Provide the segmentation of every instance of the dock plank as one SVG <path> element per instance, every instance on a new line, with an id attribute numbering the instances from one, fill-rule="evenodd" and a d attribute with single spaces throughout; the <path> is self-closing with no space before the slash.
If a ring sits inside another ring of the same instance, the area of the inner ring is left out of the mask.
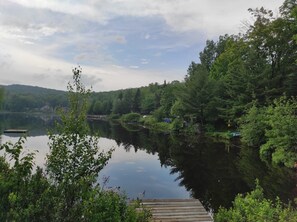
<path id="1" fill-rule="evenodd" d="M 152 221 L 157 222 L 190 222 L 188 221 L 197 222 L 213 222 L 213 220 L 202 205 L 199 200 L 193 199 L 144 199 L 142 202 L 143 207 L 149 209 L 152 214 Z"/>
<path id="2" fill-rule="evenodd" d="M 25 129 L 8 129 L 4 130 L 4 133 L 27 133 L 27 130 Z"/>

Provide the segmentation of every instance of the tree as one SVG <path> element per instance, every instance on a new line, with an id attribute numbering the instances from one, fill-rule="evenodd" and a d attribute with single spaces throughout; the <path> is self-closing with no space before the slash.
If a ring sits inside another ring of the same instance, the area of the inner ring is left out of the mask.
<path id="1" fill-rule="evenodd" d="M 273 163 L 279 164 L 283 164 L 288 167 L 294 167 L 294 165 L 297 161 L 297 131 L 296 127 L 297 123 L 297 102 L 296 98 L 288 98 L 284 96 L 274 100 L 273 104 L 267 107 L 264 120 L 267 126 L 265 131 L 266 143 L 260 146 L 260 156 L 264 159 L 271 159 Z"/>
<path id="2" fill-rule="evenodd" d="M 3 102 L 4 96 L 4 88 L 2 87 L 0 87 L 0 107 L 1 107 Z"/>
<path id="3" fill-rule="evenodd" d="M 49 188 L 50 184 L 43 172 L 38 166 L 34 174 L 32 172 L 35 164 L 34 161 L 35 152 L 30 152 L 28 153 L 24 151 L 24 144 L 26 140 L 26 137 L 22 137 L 14 144 L 8 142 L 0 146 L 0 150 L 4 151 L 4 155 L 0 157 L 0 220 L 3 221 L 52 221 L 52 210 L 46 206 L 54 205 L 54 198 L 50 199 L 45 198 L 45 194 Z M 9 161 L 6 160 L 7 157 L 10 157 Z"/>
<path id="4" fill-rule="evenodd" d="M 123 98 L 124 113 L 128 113 L 132 111 L 133 107 L 133 91 L 132 89 L 129 89 L 125 90 L 125 92 Z"/>
<path id="5" fill-rule="evenodd" d="M 215 42 L 212 40 L 207 40 L 206 43 L 206 45 L 203 51 L 199 53 L 200 59 L 201 64 L 204 65 L 210 72 L 211 67 L 218 55 L 217 53 L 216 46 Z"/>
<path id="6" fill-rule="evenodd" d="M 82 214 L 83 208 L 81 202 L 88 198 L 87 193 L 91 192 L 99 172 L 104 167 L 111 156 L 111 151 L 105 153 L 99 151 L 98 142 L 98 138 L 93 136 L 89 136 L 89 129 L 86 121 L 87 101 L 90 91 L 85 89 L 80 80 L 82 71 L 79 66 L 78 68 L 73 69 L 73 83 L 68 83 L 68 97 L 70 106 L 68 111 L 61 111 L 61 122 L 57 124 L 57 132 L 50 133 L 49 138 L 50 153 L 47 157 L 47 161 L 46 165 L 48 175 L 55 185 L 60 196 L 56 197 L 60 200 L 56 211 L 58 220 L 69 221 L 77 220 Z"/>
<path id="7" fill-rule="evenodd" d="M 132 103 L 132 111 L 135 112 L 139 113 L 141 109 L 141 92 L 139 88 L 138 88 L 135 93 L 134 96 Z"/>
<path id="8" fill-rule="evenodd" d="M 153 94 L 152 93 L 148 93 L 148 94 L 143 96 L 142 98 L 143 98 L 141 102 L 141 113 L 146 114 L 148 114 L 154 110 L 155 106 L 155 99 Z"/>
<path id="9" fill-rule="evenodd" d="M 73 69 L 73 83 L 68 85 L 69 110 L 61 111 L 61 119 L 57 126 L 56 131 L 49 134 L 49 139 L 50 153 L 47 155 L 46 174 L 39 167 L 33 172 L 34 162 L 34 153 L 23 153 L 24 138 L 20 138 L 16 144 L 6 143 L 0 146 L 0 151 L 6 151 L 4 155 L 0 157 L 0 221 L 7 221 L 111 221 L 134 222 L 140 221 L 147 222 L 150 215 L 146 210 L 140 213 L 136 212 L 136 208 L 140 205 L 128 205 L 126 197 L 117 191 L 107 191 L 102 189 L 96 181 L 99 172 L 107 162 L 111 155 L 112 149 L 106 153 L 99 152 L 98 143 L 98 138 L 89 134 L 89 130 L 86 122 L 87 100 L 90 91 L 85 89 L 80 80 L 81 67 Z M 11 157 L 12 163 L 5 160 L 7 153 Z"/>
<path id="10" fill-rule="evenodd" d="M 103 114 L 102 113 L 102 111 L 103 107 L 101 106 L 103 106 L 101 101 L 95 101 L 92 108 L 92 112 L 97 115 Z"/>
<path id="11" fill-rule="evenodd" d="M 105 100 L 102 105 L 102 110 L 103 108 L 102 113 L 102 114 L 106 115 L 111 113 L 112 109 L 112 102 L 109 100 Z"/>
<path id="12" fill-rule="evenodd" d="M 218 108 L 220 111 L 220 116 L 226 121 L 230 121 L 235 122 L 245 111 L 251 107 L 252 101 L 256 99 L 260 102 L 264 102 L 263 93 L 265 86 L 265 82 L 263 77 L 266 72 L 266 60 L 259 58 L 258 54 L 252 45 L 243 38 L 238 37 L 229 38 L 229 39 L 225 47 L 225 51 L 219 55 L 219 56 L 215 61 L 210 72 L 211 77 L 218 81 L 220 88 L 219 98 L 220 104 Z"/>
<path id="13" fill-rule="evenodd" d="M 203 51 L 199 53 L 200 61 L 203 66 L 205 66 L 208 71 L 210 71 L 212 67 L 213 64 L 219 55 L 224 52 L 225 48 L 227 43 L 231 37 L 227 35 L 223 35 L 225 36 L 220 36 L 218 41 L 216 42 L 215 42 L 212 40 L 208 40 L 206 41 L 206 45 Z"/>
<path id="14" fill-rule="evenodd" d="M 176 94 L 175 96 L 177 88 L 179 88 L 180 84 L 178 81 L 174 81 L 171 83 L 166 85 L 162 92 L 161 97 L 160 104 L 164 114 L 164 117 L 166 117 L 170 116 L 170 112 L 171 108 L 177 99 Z"/>
<path id="15" fill-rule="evenodd" d="M 207 69 L 203 65 L 199 64 L 192 63 L 188 70 L 188 74 L 186 77 L 185 84 L 177 94 L 177 96 L 183 107 L 185 113 L 193 119 L 195 119 L 194 122 L 203 125 L 205 124 L 205 121 L 215 120 L 217 117 L 215 113 L 216 109 L 216 102 L 215 95 L 216 86 L 214 80 L 209 78 Z"/>
<path id="16" fill-rule="evenodd" d="M 293 167 L 297 161 L 297 130 L 295 126 L 297 123 L 297 118 L 296 114 L 297 110 L 297 102 L 296 98 L 288 98 L 285 96 L 275 99 L 271 105 L 259 108 L 254 105 L 248 112 L 246 115 L 241 118 L 241 126 L 240 126 L 242 137 L 242 141 L 251 146 L 259 147 L 260 157 L 266 161 L 271 161 L 276 164 L 282 164 L 288 167 Z"/>
<path id="17" fill-rule="evenodd" d="M 296 67 L 295 61 L 297 57 L 297 44 L 292 40 L 293 36 L 297 31 L 296 23 L 291 15 L 291 11 L 296 7 L 295 1 L 286 1 L 281 8 L 281 17 L 275 18 L 272 11 L 262 8 L 253 10 L 249 9 L 256 20 L 250 27 L 247 34 L 249 41 L 257 50 L 260 57 L 265 58 L 270 67 L 270 70 L 267 74 L 266 96 L 270 101 L 281 95 L 285 91 L 291 95 L 296 95 L 293 88 L 290 85 L 291 81 L 297 78 L 295 73 Z"/>
<path id="18" fill-rule="evenodd" d="M 250 146 L 253 146 L 258 147 L 264 143 L 266 142 L 265 135 L 265 130 L 267 126 L 264 120 L 265 114 L 265 109 L 257 107 L 255 103 L 253 105 L 245 115 L 241 117 L 240 123 L 241 141 L 245 143 Z"/>

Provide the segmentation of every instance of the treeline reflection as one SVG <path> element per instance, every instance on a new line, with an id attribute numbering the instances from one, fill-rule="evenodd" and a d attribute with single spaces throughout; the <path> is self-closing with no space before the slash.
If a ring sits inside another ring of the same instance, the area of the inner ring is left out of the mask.
<path id="1" fill-rule="evenodd" d="M 101 122 L 90 122 L 92 132 L 97 133 L 101 136 L 115 140 L 118 145 L 123 145 L 128 152 L 131 149 L 140 150 L 144 150 L 148 153 L 157 154 L 160 160 L 160 164 L 171 167 L 171 173 L 178 173 L 176 180 L 180 181 L 180 185 L 185 187 L 191 193 L 192 197 L 199 199 L 205 206 L 216 211 L 220 206 L 229 207 L 237 194 L 247 192 L 254 188 L 256 179 L 260 179 L 260 185 L 264 188 L 266 196 L 273 199 L 278 196 L 285 202 L 293 198 L 293 191 L 296 183 L 294 175 L 294 171 L 283 167 L 276 166 L 260 161 L 257 150 L 248 147 L 244 147 L 237 141 L 233 141 L 228 144 L 214 141 L 210 138 L 195 136 L 179 136 L 153 132 L 143 128 L 131 125 L 123 126 L 119 124 L 99 121 Z"/>
<path id="2" fill-rule="evenodd" d="M 179 176 L 175 179 L 190 192 L 192 197 L 199 199 L 206 207 L 216 211 L 220 206 L 229 207 L 237 194 L 247 192 L 254 188 L 256 178 L 260 180 L 260 185 L 264 188 L 266 196 L 273 199 L 278 196 L 285 202 L 294 198 L 294 189 L 296 185 L 295 175 L 294 171 L 283 167 L 275 166 L 264 162 L 259 159 L 258 151 L 248 147 L 244 147 L 237 141 L 233 141 L 227 144 L 215 141 L 209 138 L 196 136 L 180 136 L 154 132 L 135 125 L 127 125 L 123 126 L 117 123 L 105 121 L 90 121 L 89 123 L 92 134 L 96 134 L 102 137 L 115 140 L 118 145 L 122 145 L 128 153 L 132 148 L 136 151 L 143 150 L 151 154 L 157 154 L 161 165 L 171 167 L 171 173 Z M 54 116 L 38 116 L 19 114 L 0 114 L 0 121 L 1 133 L 3 129 L 12 128 L 24 128 L 29 130 L 29 136 L 37 136 L 46 135 L 49 129 L 52 129 L 57 118 Z"/>

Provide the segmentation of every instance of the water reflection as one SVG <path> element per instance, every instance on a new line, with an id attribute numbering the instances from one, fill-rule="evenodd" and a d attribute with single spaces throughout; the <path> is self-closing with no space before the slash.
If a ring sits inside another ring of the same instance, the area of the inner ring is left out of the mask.
<path id="1" fill-rule="evenodd" d="M 245 147 L 241 148 L 239 143 L 235 141 L 229 144 L 219 143 L 203 137 L 187 137 L 168 135 L 160 133 L 155 133 L 143 128 L 132 125 L 123 126 L 119 124 L 100 121 L 91 121 L 90 126 L 92 133 L 100 135 L 100 145 L 103 149 L 116 148 L 110 163 L 105 167 L 101 175 L 100 180 L 105 176 L 109 176 L 109 186 L 119 186 L 127 192 L 128 196 L 134 197 L 145 193 L 146 198 L 181 198 L 191 196 L 197 198 L 207 207 L 216 211 L 219 206 L 229 207 L 237 193 L 243 193 L 249 191 L 254 187 L 255 179 L 259 178 L 268 198 L 274 198 L 279 195 L 282 200 L 292 199 L 292 191 L 295 186 L 294 171 L 264 163 L 259 159 L 257 150 Z M 3 128 L 28 128 L 33 147 L 46 147 L 47 139 L 45 135 L 48 127 L 53 125 L 54 117 L 15 116 L 1 115 L 0 120 Z M 46 150 L 42 148 L 39 163 L 43 161 Z M 3 141 L 8 139 L 9 135 L 3 135 Z"/>
<path id="2" fill-rule="evenodd" d="M 53 128 L 55 122 L 57 118 L 56 116 L 52 115 L 35 115 L 23 113 L 3 113 L 5 114 L 0 114 L 0 129 L 2 133 L 4 129 L 26 129 L 30 132 L 30 136 L 36 136 L 47 135 L 49 129 Z M 19 134 L 9 134 L 9 136 L 14 137 L 19 137 Z"/>
<path id="3" fill-rule="evenodd" d="M 207 207 L 216 211 L 220 206 L 229 207 L 237 194 L 247 192 L 254 188 L 256 178 L 260 179 L 260 184 L 264 188 L 266 196 L 273 199 L 278 195 L 285 202 L 293 198 L 293 190 L 296 183 L 293 170 L 275 166 L 262 162 L 259 158 L 258 151 L 247 147 L 240 148 L 238 140 L 228 144 L 216 142 L 204 137 L 187 137 L 167 135 L 150 132 L 149 130 L 138 128 L 138 131 L 130 131 L 118 124 L 99 123 L 93 122 L 91 125 L 94 132 L 99 132 L 100 135 L 116 140 L 118 144 L 124 146 L 126 150 L 130 150 L 132 146 L 135 151 L 144 150 L 148 153 L 157 155 L 161 165 L 171 167 L 170 173 L 176 175 L 176 180 L 189 191 L 191 196 L 198 199 Z"/>
<path id="4" fill-rule="evenodd" d="M 109 181 L 107 185 L 113 187 L 120 186 L 130 198 L 144 197 L 149 198 L 189 198 L 189 193 L 184 189 L 186 188 L 178 186 L 178 181 L 174 181 L 177 175 L 170 175 L 170 167 L 160 167 L 160 162 L 157 155 L 148 154 L 145 150 L 139 150 L 135 151 L 134 147 L 130 144 L 129 153 L 121 144 L 112 155 L 112 158 L 105 168 L 100 173 L 100 178 L 101 182 L 106 176 L 109 176 Z M 117 143 L 113 140 L 106 139 L 112 146 L 112 142 Z"/>

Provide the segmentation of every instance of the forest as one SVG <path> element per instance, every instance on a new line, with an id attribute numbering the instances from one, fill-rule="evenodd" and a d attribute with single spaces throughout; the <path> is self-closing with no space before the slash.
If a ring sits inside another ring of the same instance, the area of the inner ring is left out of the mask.
<path id="1" fill-rule="evenodd" d="M 281 164 L 292 168 L 297 161 L 296 145 L 297 131 L 296 127 L 297 121 L 296 115 L 297 103 L 296 99 L 297 93 L 297 44 L 296 1 L 285 1 L 280 8 L 280 14 L 276 16 L 272 11 L 263 8 L 249 9 L 255 23 L 246 25 L 246 32 L 235 35 L 224 35 L 219 37 L 217 41 L 208 40 L 205 47 L 199 54 L 199 62 L 194 62 L 190 64 L 183 82 L 174 81 L 170 83 L 158 84 L 151 84 L 147 87 L 119 91 L 108 94 L 94 94 L 89 112 L 95 114 L 117 114 L 121 115 L 133 112 L 145 115 L 151 114 L 150 119 L 146 118 L 142 122 L 162 122 L 171 123 L 173 129 L 179 129 L 187 125 L 187 129 L 194 133 L 206 131 L 231 130 L 240 130 L 242 141 L 248 144 L 259 148 L 260 156 L 277 164 Z"/>
<path id="2" fill-rule="evenodd" d="M 235 35 L 225 35 L 219 36 L 217 41 L 207 39 L 205 47 L 199 54 L 199 62 L 191 62 L 183 81 L 176 81 L 160 83 L 152 83 L 145 87 L 126 89 L 108 92 L 93 92 L 90 97 L 88 109 L 88 114 L 97 115 L 108 115 L 115 120 L 120 118 L 125 122 L 137 122 L 152 128 L 161 130 L 191 133 L 226 131 L 240 131 L 242 141 L 251 146 L 259 147 L 260 155 L 265 159 L 270 159 L 275 163 L 293 167 L 297 159 L 297 155 L 295 154 L 297 129 L 293 127 L 297 122 L 296 118 L 297 74 L 297 44 L 296 1 L 286 0 L 280 8 L 280 14 L 274 15 L 272 11 L 264 8 L 248 9 L 255 21 L 251 24 L 246 24 L 246 32 Z M 34 87 L 12 85 L 4 87 L 4 102 L 2 106 L 3 110 L 16 112 L 31 111 L 53 112 L 59 108 L 68 106 L 66 94 L 62 91 L 50 90 Z"/>
<path id="3" fill-rule="evenodd" d="M 224 131 L 239 131 L 242 142 L 258 150 L 262 160 L 290 168 L 296 167 L 297 161 L 297 36 L 297 4 L 295 0 L 285 0 L 281 6 L 279 14 L 275 15 L 272 11 L 264 8 L 248 9 L 255 21 L 251 24 L 246 24 L 245 32 L 234 35 L 220 35 L 217 40 L 207 40 L 204 48 L 199 54 L 198 62 L 191 62 L 183 81 L 176 81 L 160 83 L 152 83 L 148 86 L 137 88 L 125 89 L 109 92 L 95 92 L 91 93 L 87 110 L 88 114 L 95 115 L 107 115 L 114 119 L 119 119 L 124 122 L 132 122 L 180 133 L 198 133 Z M 244 197 L 240 195 L 234 200 L 234 207 L 229 211 L 222 209 L 216 221 L 259 221 L 259 215 L 268 215 L 265 221 L 296 221 L 296 212 L 289 207 L 284 209 L 276 199 L 276 204 L 264 198 L 262 188 L 256 183 L 256 189 Z M 1 110 L 13 112 L 37 111 L 52 112 L 59 108 L 68 107 L 66 92 L 41 90 L 35 87 L 35 93 L 5 86 L 0 90 L 0 97 L 3 101 Z M 256 203 L 260 212 L 252 212 Z M 53 142 L 60 139 L 53 137 Z M 245 216 L 238 215 L 244 211 Z"/>

